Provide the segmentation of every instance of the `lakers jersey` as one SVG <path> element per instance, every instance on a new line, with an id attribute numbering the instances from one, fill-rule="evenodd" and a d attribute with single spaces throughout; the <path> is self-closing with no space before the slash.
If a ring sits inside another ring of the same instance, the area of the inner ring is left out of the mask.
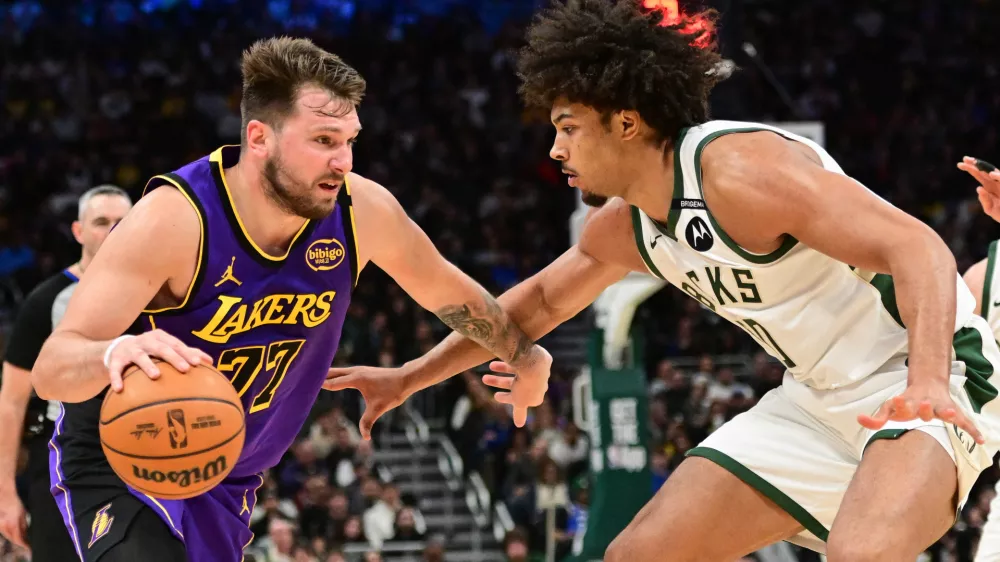
<path id="1" fill-rule="evenodd" d="M 719 226 L 704 200 L 700 163 L 702 151 L 712 141 L 727 134 L 768 130 L 808 146 L 819 156 L 825 169 L 843 175 L 842 169 L 822 147 L 808 139 L 762 124 L 727 121 L 713 121 L 682 131 L 675 146 L 674 198 L 666 225 L 657 222 L 635 207 L 631 208 L 636 242 L 650 273 L 670 282 L 711 310 L 745 330 L 772 356 L 779 359 L 795 379 L 820 389 L 840 387 L 869 376 L 891 358 L 907 351 L 908 335 L 898 309 L 892 276 L 865 271 L 826 256 L 788 236 L 779 248 L 766 255 L 752 253 L 736 244 Z M 974 313 L 974 297 L 957 275 L 958 310 L 954 330 L 960 330 Z"/>
<path id="2" fill-rule="evenodd" d="M 269 255 L 249 237 L 233 201 L 224 171 L 239 159 L 239 147 L 225 147 L 172 173 L 152 178 L 144 193 L 166 184 L 179 190 L 197 211 L 203 229 L 194 278 L 182 302 L 174 307 L 145 310 L 141 318 L 147 329 L 159 328 L 213 357 L 216 368 L 229 378 L 241 398 L 246 416 L 246 437 L 243 453 L 232 473 L 233 478 L 255 474 L 275 465 L 293 442 L 320 391 L 337 349 L 344 319 L 358 271 L 350 188 L 345 182 L 333 213 L 324 219 L 309 221 L 298 231 L 284 255 Z M 197 422 L 186 430 L 199 431 Z"/>

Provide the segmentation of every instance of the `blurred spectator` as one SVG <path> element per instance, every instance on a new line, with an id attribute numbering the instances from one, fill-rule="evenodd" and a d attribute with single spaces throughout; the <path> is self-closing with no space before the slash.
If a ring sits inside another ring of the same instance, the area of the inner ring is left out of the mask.
<path id="1" fill-rule="evenodd" d="M 281 517 L 276 517 L 270 520 L 266 537 L 260 540 L 253 550 L 254 558 L 260 562 L 294 562 L 295 537 L 296 531 L 294 523 Z"/>

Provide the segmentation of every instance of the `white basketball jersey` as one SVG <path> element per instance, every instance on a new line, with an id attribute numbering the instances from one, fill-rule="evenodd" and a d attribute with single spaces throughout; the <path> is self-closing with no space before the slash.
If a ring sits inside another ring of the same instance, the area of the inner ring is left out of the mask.
<path id="1" fill-rule="evenodd" d="M 725 134 L 769 130 L 808 146 L 821 158 L 824 168 L 843 175 L 841 168 L 822 147 L 810 140 L 764 124 L 728 121 L 713 121 L 682 131 L 675 152 L 674 197 L 666 226 L 655 221 L 633 206 L 632 213 L 636 242 L 651 274 L 667 280 L 721 316 L 741 327 L 783 364 L 797 380 L 821 389 L 841 387 L 869 376 L 891 358 L 907 351 L 907 332 L 899 316 L 892 276 L 859 270 L 810 248 L 788 236 L 780 248 L 766 255 L 753 254 L 738 246 L 718 225 L 704 201 L 701 183 L 701 153 L 708 143 Z M 954 329 L 958 331 L 974 314 L 975 298 L 957 275 L 958 311 Z"/>
<path id="2" fill-rule="evenodd" d="M 998 241 L 993 241 L 989 247 L 986 270 L 981 301 L 981 314 L 987 321 L 995 336 L 1000 340 L 1000 272 L 997 268 L 997 259 Z"/>

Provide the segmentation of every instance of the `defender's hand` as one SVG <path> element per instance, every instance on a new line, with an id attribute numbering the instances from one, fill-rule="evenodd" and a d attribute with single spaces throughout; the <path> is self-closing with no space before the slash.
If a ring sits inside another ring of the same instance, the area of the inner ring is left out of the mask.
<path id="1" fill-rule="evenodd" d="M 977 194 L 985 213 L 996 221 L 1000 222 L 1000 170 L 991 164 L 982 160 L 966 156 L 962 162 L 958 163 L 957 167 L 973 176 L 981 184 L 977 189 Z"/>
<path id="2" fill-rule="evenodd" d="M 360 391 L 365 400 L 365 410 L 359 423 L 359 429 L 363 439 L 370 440 L 373 426 L 380 416 L 403 403 L 411 393 L 407 386 L 406 371 L 402 368 L 380 368 L 361 366 L 360 367 L 330 368 L 323 389 L 335 391 L 351 388 Z"/>
<path id="3" fill-rule="evenodd" d="M 162 359 L 181 372 L 186 372 L 194 365 L 204 364 L 211 365 L 213 359 L 203 351 L 189 347 L 175 337 L 158 329 L 135 336 L 124 336 L 111 343 L 105 354 L 105 364 L 109 370 L 109 375 L 112 391 L 119 392 L 123 389 L 122 373 L 128 365 L 135 364 L 150 378 L 156 380 L 161 373 L 152 358 Z"/>
<path id="4" fill-rule="evenodd" d="M 859 415 L 857 419 L 862 426 L 872 430 L 881 429 L 887 421 L 909 421 L 918 418 L 928 421 L 936 418 L 959 427 L 973 437 L 977 443 L 984 444 L 985 440 L 980 431 L 954 402 L 949 393 L 949 387 L 945 384 L 929 387 L 922 385 L 909 386 L 903 393 L 884 402 L 874 416 Z"/>
<path id="5" fill-rule="evenodd" d="M 513 376 L 484 375 L 482 379 L 486 385 L 505 390 L 508 392 L 498 392 L 494 395 L 496 402 L 513 405 L 513 419 L 516 427 L 524 427 L 527 420 L 528 408 L 540 405 L 543 401 L 548 385 L 552 362 L 552 356 L 542 347 L 535 345 L 527 359 L 520 361 L 517 367 L 501 361 L 495 361 L 490 364 L 491 371 L 508 374 Z"/>
<path id="6" fill-rule="evenodd" d="M 13 543 L 24 548 L 28 548 L 27 539 L 27 528 L 26 511 L 16 492 L 12 489 L 5 487 L 0 492 L 0 533 Z"/>

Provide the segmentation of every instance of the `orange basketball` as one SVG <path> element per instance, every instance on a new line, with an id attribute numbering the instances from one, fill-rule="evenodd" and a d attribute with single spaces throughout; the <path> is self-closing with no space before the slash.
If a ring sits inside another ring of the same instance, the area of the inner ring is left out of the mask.
<path id="1" fill-rule="evenodd" d="M 244 411 L 237 393 L 227 378 L 212 367 L 196 366 L 184 375 L 165 362 L 159 361 L 161 377 L 153 381 L 134 365 L 123 374 L 124 387 L 121 393 L 108 391 L 102 405 L 100 419 L 100 437 L 103 450 L 112 468 L 130 486 L 153 497 L 168 499 L 184 499 L 204 493 L 222 481 L 234 467 L 241 453 L 245 437 Z"/>

